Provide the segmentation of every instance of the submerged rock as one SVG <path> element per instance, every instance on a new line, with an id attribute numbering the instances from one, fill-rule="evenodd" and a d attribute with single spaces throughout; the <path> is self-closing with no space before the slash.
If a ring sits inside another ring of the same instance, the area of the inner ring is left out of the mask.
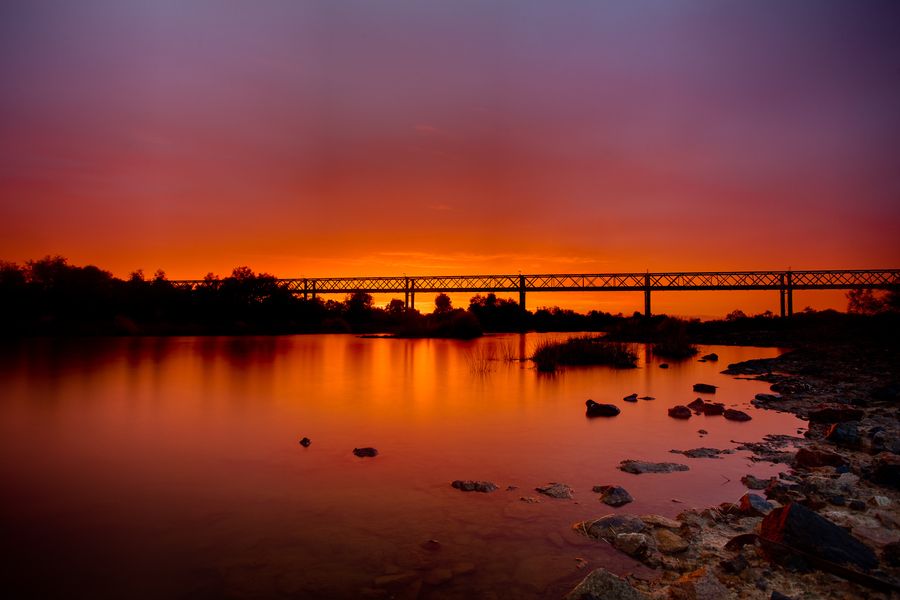
<path id="1" fill-rule="evenodd" d="M 669 368 L 669 364 L 667 363 L 661 363 L 660 365 L 659 363 L 659 368 L 663 369 L 667 369 Z"/>
<path id="2" fill-rule="evenodd" d="M 766 489 L 774 478 L 766 479 L 760 479 L 751 474 L 749 474 L 742 477 L 741 481 L 747 488 L 755 490 L 762 490 Z"/>
<path id="3" fill-rule="evenodd" d="M 697 398 L 688 404 L 687 407 L 697 412 L 702 412 L 703 407 L 705 403 L 701 398 Z"/>
<path id="4" fill-rule="evenodd" d="M 702 383 L 697 383 L 693 385 L 693 391 L 701 393 L 715 394 L 718 386 Z"/>
<path id="5" fill-rule="evenodd" d="M 761 522 L 759 535 L 764 539 L 780 543 L 810 555 L 840 564 L 850 564 L 866 570 L 874 568 L 878 565 L 878 559 L 873 551 L 842 528 L 811 510 L 797 503 L 791 503 L 771 511 Z M 774 561 L 796 566 L 808 566 L 802 558 L 795 554 L 791 554 L 777 548 L 763 546 L 767 554 Z"/>
<path id="6" fill-rule="evenodd" d="M 737 421 L 748 421 L 752 419 L 752 417 L 746 413 L 742 411 L 734 409 L 726 409 L 723 413 L 724 418 L 728 420 Z"/>
<path id="7" fill-rule="evenodd" d="M 682 405 L 677 405 L 668 409 L 668 415 L 673 418 L 680 419 L 687 419 L 691 418 L 692 414 L 690 409 L 686 406 Z"/>
<path id="8" fill-rule="evenodd" d="M 618 415 L 620 413 L 620 409 L 614 405 L 610 404 L 601 404 L 589 399 L 586 402 L 586 415 L 589 417 L 610 417 Z"/>
<path id="9" fill-rule="evenodd" d="M 627 533 L 642 533 L 648 530 L 648 526 L 638 517 L 626 514 L 611 514 L 592 521 L 587 521 L 576 523 L 573 527 L 576 531 L 584 535 L 597 539 L 602 539 L 611 542 L 620 534 Z"/>
<path id="10" fill-rule="evenodd" d="M 649 401 L 650 400 L 655 400 L 655 397 L 651 396 L 643 396 L 638 399 Z"/>
<path id="11" fill-rule="evenodd" d="M 633 474 L 656 473 L 669 473 L 679 471 L 685 471 L 690 470 L 688 466 L 680 463 L 664 462 L 650 462 L 634 460 L 622 460 L 619 466 L 619 470 Z"/>
<path id="12" fill-rule="evenodd" d="M 713 448 L 702 447 L 686 450 L 670 450 L 670 452 L 684 455 L 690 458 L 711 458 L 715 459 L 720 458 L 720 454 L 733 454 L 734 450 L 721 450 Z"/>
<path id="13" fill-rule="evenodd" d="M 702 356 L 701 359 L 706 361 L 715 362 L 719 360 L 719 356 L 715 353 L 711 353 Z"/>
<path id="14" fill-rule="evenodd" d="M 359 457 L 374 457 L 378 455 L 378 450 L 372 447 L 364 447 L 360 448 L 353 448 L 353 454 Z"/>
<path id="15" fill-rule="evenodd" d="M 633 501 L 633 497 L 623 488 L 620 486 L 602 485 L 604 486 L 594 486 L 593 491 L 601 494 L 600 500 L 609 506 L 618 507 Z"/>
<path id="16" fill-rule="evenodd" d="M 720 403 L 704 403 L 702 410 L 703 414 L 709 416 L 714 416 L 723 415 L 725 411 L 724 405 Z"/>
<path id="17" fill-rule="evenodd" d="M 493 482 L 487 481 L 465 480 L 454 480 L 451 484 L 452 487 L 465 492 L 476 492 L 487 493 L 495 491 L 497 487 Z"/>
<path id="18" fill-rule="evenodd" d="M 299 442 L 300 445 L 304 447 L 309 447 L 311 443 L 311 440 L 307 437 L 303 437 Z"/>
<path id="19" fill-rule="evenodd" d="M 623 398 L 624 401 L 631 402 L 636 402 L 638 398 L 638 397 L 637 393 L 633 393 L 629 395 L 628 395 Z"/>
<path id="20" fill-rule="evenodd" d="M 551 482 L 547 485 L 542 487 L 536 487 L 535 490 L 540 493 L 554 498 L 563 499 L 569 499 L 573 498 L 573 491 L 567 484 Z"/>
<path id="21" fill-rule="evenodd" d="M 647 600 L 648 596 L 637 590 L 625 580 L 602 568 L 598 568 L 587 575 L 570 593 L 566 595 L 564 600 Z"/>

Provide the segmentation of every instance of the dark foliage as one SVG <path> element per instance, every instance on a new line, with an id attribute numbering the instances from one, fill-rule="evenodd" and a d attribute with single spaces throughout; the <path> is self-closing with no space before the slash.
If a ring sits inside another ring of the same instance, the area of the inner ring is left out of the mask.
<path id="1" fill-rule="evenodd" d="M 557 342 L 551 341 L 545 341 L 539 344 L 531 358 L 540 371 L 551 372 L 563 365 L 579 366 L 588 365 L 608 365 L 620 368 L 632 368 L 636 366 L 638 356 L 632 347 L 627 344 L 607 341 L 603 337 L 583 336 Z"/>

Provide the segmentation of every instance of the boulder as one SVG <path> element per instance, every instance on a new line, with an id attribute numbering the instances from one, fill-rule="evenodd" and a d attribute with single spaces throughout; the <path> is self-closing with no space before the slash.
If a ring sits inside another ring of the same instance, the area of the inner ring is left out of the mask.
<path id="1" fill-rule="evenodd" d="M 761 538 L 779 543 L 828 561 L 855 566 L 867 570 L 875 568 L 878 564 L 878 559 L 873 551 L 842 528 L 811 510 L 793 501 L 782 507 L 776 508 L 763 518 L 759 532 Z M 773 546 L 762 546 L 771 559 L 779 563 L 797 566 L 810 566 L 797 554 L 785 552 Z"/>
<path id="2" fill-rule="evenodd" d="M 768 404 L 777 402 L 782 400 L 782 396 L 777 394 L 759 393 L 755 395 L 755 399 L 761 403 Z"/>
<path id="3" fill-rule="evenodd" d="M 724 405 L 720 403 L 704 403 L 702 410 L 703 414 L 707 416 L 714 416 L 723 415 L 725 411 Z"/>
<path id="4" fill-rule="evenodd" d="M 829 406 L 821 405 L 809 413 L 808 418 L 811 423 L 835 423 L 851 421 L 860 421 L 865 413 L 860 409 L 843 406 Z"/>
<path id="5" fill-rule="evenodd" d="M 620 413 L 620 409 L 614 405 L 610 404 L 601 404 L 589 399 L 586 402 L 586 415 L 589 417 L 610 417 L 618 415 Z"/>
<path id="6" fill-rule="evenodd" d="M 796 454 L 794 460 L 794 466 L 802 468 L 816 468 L 826 466 L 831 466 L 835 467 L 847 464 L 846 459 L 842 456 L 832 452 L 811 448 L 801 448 Z"/>
<path id="7" fill-rule="evenodd" d="M 633 393 L 629 395 L 628 395 L 623 398 L 624 401 L 629 402 L 636 402 L 638 398 L 638 397 L 637 393 Z"/>
<path id="8" fill-rule="evenodd" d="M 774 506 L 760 495 L 750 493 L 746 493 L 740 499 L 737 504 L 737 509 L 738 513 L 746 516 L 759 517 L 764 516 L 773 510 Z"/>
<path id="9" fill-rule="evenodd" d="M 696 398 L 696 399 L 688 404 L 688 408 L 697 412 L 702 412 L 703 408 L 706 403 L 700 398 Z"/>
<path id="10" fill-rule="evenodd" d="M 667 369 L 669 368 L 669 364 L 667 363 L 661 363 L 659 366 L 659 368 L 663 369 Z"/>
<path id="11" fill-rule="evenodd" d="M 755 490 L 765 490 L 772 480 L 772 478 L 764 480 L 756 477 L 750 474 L 741 477 L 741 481 L 747 488 Z"/>
<path id="12" fill-rule="evenodd" d="M 619 486 L 604 485 L 602 486 L 594 486 L 593 491 L 601 494 L 600 500 L 609 506 L 618 507 L 633 501 L 633 497 L 623 488 Z"/>
<path id="13" fill-rule="evenodd" d="M 648 596 L 632 587 L 627 581 L 602 568 L 598 568 L 587 575 L 570 593 L 565 596 L 565 600 L 647 600 Z"/>
<path id="14" fill-rule="evenodd" d="M 825 437 L 828 441 L 836 445 L 849 448 L 855 448 L 861 446 L 862 440 L 858 428 L 858 422 L 852 421 L 833 423 L 827 431 Z"/>
<path id="15" fill-rule="evenodd" d="M 710 354 L 703 355 L 700 359 L 706 361 L 715 362 L 719 360 L 718 354 L 714 353 L 708 353 Z"/>
<path id="16" fill-rule="evenodd" d="M 569 499 L 573 498 L 573 491 L 567 484 L 551 482 L 547 485 L 542 487 L 536 487 L 535 491 L 548 496 L 559 499 Z"/>
<path id="17" fill-rule="evenodd" d="M 668 409 L 668 415 L 673 418 L 680 419 L 689 419 L 692 415 L 691 410 L 687 406 L 681 405 L 677 405 L 673 407 Z"/>
<path id="18" fill-rule="evenodd" d="M 465 492 L 476 492 L 487 493 L 492 492 L 498 489 L 496 485 L 492 482 L 488 481 L 462 480 L 454 480 L 451 484 L 452 487 Z"/>
<path id="19" fill-rule="evenodd" d="M 693 391 L 701 393 L 705 393 L 714 394 L 716 393 L 717 386 L 709 384 L 701 383 L 697 383 L 693 385 Z"/>
<path id="20" fill-rule="evenodd" d="M 655 539 L 651 536 L 645 533 L 619 533 L 610 541 L 615 548 L 631 557 L 641 560 L 647 558 L 655 548 Z"/>
<path id="21" fill-rule="evenodd" d="M 649 530 L 648 526 L 638 517 L 632 515 L 622 514 L 611 514 L 592 521 L 586 521 L 577 523 L 572 527 L 578 532 L 593 538 L 606 540 L 611 543 L 619 534 L 628 533 L 643 533 Z"/>
<path id="22" fill-rule="evenodd" d="M 664 554 L 674 554 L 682 552 L 689 548 L 689 543 L 679 535 L 668 529 L 658 529 L 653 532 L 656 542 L 656 546 L 659 551 Z"/>
<path id="23" fill-rule="evenodd" d="M 669 596 L 671 600 L 720 600 L 731 597 L 729 590 L 711 573 L 704 566 L 694 571 L 686 574 L 670 585 Z"/>
<path id="24" fill-rule="evenodd" d="M 737 421 L 748 421 L 752 419 L 752 417 L 746 413 L 742 411 L 734 409 L 726 409 L 723 413 L 724 418 L 728 420 Z"/>
<path id="25" fill-rule="evenodd" d="M 683 450 L 671 450 L 670 452 L 684 455 L 690 458 L 711 458 L 715 459 L 720 458 L 720 454 L 732 454 L 733 450 L 721 450 L 713 448 L 703 447 L 681 451 Z"/>
<path id="26" fill-rule="evenodd" d="M 622 460 L 618 468 L 623 471 L 634 474 L 655 473 L 669 473 L 677 471 L 685 471 L 690 470 L 688 466 L 680 463 L 664 462 L 651 462 L 632 460 Z"/>
<path id="27" fill-rule="evenodd" d="M 364 447 L 360 448 L 353 448 L 353 454 L 359 457 L 374 457 L 378 455 L 378 450 L 374 448 L 370 447 Z"/>
<path id="28" fill-rule="evenodd" d="M 680 521 L 654 514 L 650 514 L 648 515 L 643 515 L 639 518 L 646 524 L 654 527 L 658 527 L 674 529 L 680 529 L 682 525 Z"/>
<path id="29" fill-rule="evenodd" d="M 303 437 L 299 442 L 300 445 L 304 447 L 309 447 L 311 443 L 311 440 L 307 437 Z"/>

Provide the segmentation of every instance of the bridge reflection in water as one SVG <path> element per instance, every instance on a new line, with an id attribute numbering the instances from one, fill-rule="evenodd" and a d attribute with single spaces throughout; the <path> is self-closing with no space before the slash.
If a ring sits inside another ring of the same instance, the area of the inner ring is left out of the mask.
<path id="1" fill-rule="evenodd" d="M 301 278 L 276 279 L 275 284 L 306 298 L 329 293 L 403 293 L 406 307 L 414 308 L 416 292 L 434 293 L 471 292 L 518 292 L 520 306 L 525 309 L 526 291 L 564 292 L 571 291 L 639 291 L 644 293 L 646 315 L 651 315 L 651 291 L 749 290 L 771 290 L 779 292 L 781 316 L 793 314 L 793 290 L 863 289 L 887 289 L 900 287 L 900 269 L 872 270 L 736 271 L 585 274 L 479 275 Z M 190 289 L 219 285 L 220 281 L 200 280 L 179 280 L 170 282 L 176 287 Z"/>

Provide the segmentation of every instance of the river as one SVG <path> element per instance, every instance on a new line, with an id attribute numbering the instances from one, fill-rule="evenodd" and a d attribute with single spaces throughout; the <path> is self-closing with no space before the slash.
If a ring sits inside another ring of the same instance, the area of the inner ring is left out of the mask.
<path id="1" fill-rule="evenodd" d="M 510 334 L 470 341 L 361 338 L 347 335 L 26 340 L 0 349 L 0 482 L 0 516 L 8 584 L 16 597 L 117 598 L 558 598 L 594 566 L 623 573 L 644 568 L 602 543 L 589 541 L 571 532 L 572 523 L 614 512 L 674 516 L 683 509 L 736 500 L 744 493 L 742 474 L 773 475 L 778 467 L 750 461 L 744 451 L 718 459 L 691 459 L 668 451 L 698 447 L 731 448 L 769 433 L 794 434 L 806 424 L 790 415 L 753 409 L 748 402 L 768 385 L 719 374 L 729 362 L 777 355 L 772 348 L 703 347 L 720 355 L 720 362 L 675 361 L 665 370 L 642 344 L 638 369 L 581 367 L 544 375 L 517 357 L 528 356 L 538 340 L 563 334 Z M 668 418 L 666 408 L 694 400 L 693 383 L 720 385 L 713 399 L 746 410 L 754 419 L 743 423 L 699 415 L 684 421 Z M 631 475 L 615 468 L 622 459 L 685 462 L 689 472 Z M 622 484 L 636 500 L 617 510 L 600 503 L 590 488 L 602 484 Z M 491 479 L 500 489 L 490 494 L 460 492 L 449 485 L 455 479 Z M 620 406 L 618 417 L 586 419 L 583 405 L 587 398 Z M 549 482 L 565 482 L 575 490 L 574 500 L 549 499 L 533 489 Z M 379 449 L 377 458 L 357 458 L 351 450 L 367 445 Z M 621 398 L 633 392 L 656 399 L 627 403 Z"/>

